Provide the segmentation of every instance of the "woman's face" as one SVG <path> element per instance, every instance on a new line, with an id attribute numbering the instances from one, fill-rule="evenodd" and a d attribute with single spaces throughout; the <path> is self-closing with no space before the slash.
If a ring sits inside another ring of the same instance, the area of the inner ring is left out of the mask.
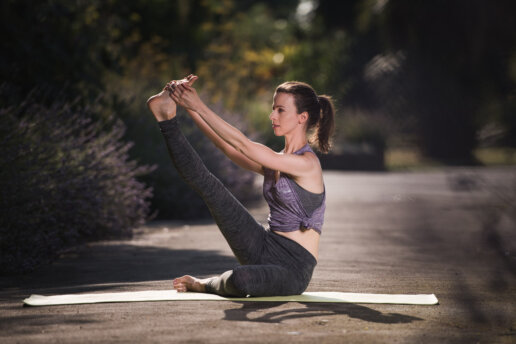
<path id="1" fill-rule="evenodd" d="M 280 92 L 274 95 L 273 102 L 273 108 L 271 113 L 269 117 L 272 122 L 272 127 L 276 136 L 283 136 L 291 132 L 299 126 L 299 114 L 297 114 L 297 110 L 294 101 L 294 96 L 288 93 Z"/>

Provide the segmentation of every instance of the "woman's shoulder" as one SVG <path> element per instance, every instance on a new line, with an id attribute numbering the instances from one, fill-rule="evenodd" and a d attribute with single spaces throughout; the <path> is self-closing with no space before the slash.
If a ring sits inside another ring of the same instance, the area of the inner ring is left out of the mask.
<path id="1" fill-rule="evenodd" d="M 300 150 L 298 154 L 309 160 L 316 166 L 320 168 L 321 166 L 319 157 L 313 149 L 307 144 L 307 145 Z"/>

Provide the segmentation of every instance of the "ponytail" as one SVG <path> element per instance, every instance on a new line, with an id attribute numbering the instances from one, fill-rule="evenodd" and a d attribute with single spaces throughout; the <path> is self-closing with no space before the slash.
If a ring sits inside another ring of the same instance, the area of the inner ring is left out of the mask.
<path id="1" fill-rule="evenodd" d="M 331 138 L 334 132 L 335 128 L 335 112 L 333 103 L 331 97 L 326 95 L 319 95 L 318 98 L 321 110 L 319 119 L 316 126 L 316 133 L 312 136 L 312 140 L 317 143 L 318 149 L 320 152 L 325 154 L 328 153 L 331 147 Z"/>

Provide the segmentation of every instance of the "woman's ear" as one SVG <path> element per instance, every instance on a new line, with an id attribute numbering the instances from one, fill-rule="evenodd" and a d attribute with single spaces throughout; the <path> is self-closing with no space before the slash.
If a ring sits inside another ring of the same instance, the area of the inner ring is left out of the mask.
<path id="1" fill-rule="evenodd" d="M 299 124 L 303 124 L 307 121 L 309 116 L 307 112 L 306 111 L 299 114 L 298 115 L 298 122 Z"/>

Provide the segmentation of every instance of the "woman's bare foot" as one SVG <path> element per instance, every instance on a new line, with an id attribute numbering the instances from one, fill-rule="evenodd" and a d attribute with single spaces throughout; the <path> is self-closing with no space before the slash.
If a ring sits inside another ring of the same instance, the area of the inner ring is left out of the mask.
<path id="1" fill-rule="evenodd" d="M 204 292 L 206 291 L 205 284 L 205 280 L 198 279 L 194 277 L 187 275 L 180 277 L 173 280 L 173 287 L 179 292 L 193 291 L 194 292 Z"/>
<path id="2" fill-rule="evenodd" d="M 172 99 L 169 94 L 169 90 L 165 88 L 163 91 L 151 97 L 147 101 L 147 105 L 150 110 L 154 115 L 157 121 L 162 121 L 171 119 L 175 117 L 177 108 L 176 103 Z"/>
<path id="3" fill-rule="evenodd" d="M 169 94 L 174 91 L 175 87 L 183 83 L 187 83 L 188 85 L 192 86 L 198 78 L 196 75 L 191 74 L 184 79 L 177 81 L 175 80 L 168 83 L 163 90 L 159 93 L 155 95 L 150 97 L 147 101 L 147 105 L 151 111 L 154 115 L 157 121 L 162 121 L 171 119 L 176 116 L 177 106 Z"/>

